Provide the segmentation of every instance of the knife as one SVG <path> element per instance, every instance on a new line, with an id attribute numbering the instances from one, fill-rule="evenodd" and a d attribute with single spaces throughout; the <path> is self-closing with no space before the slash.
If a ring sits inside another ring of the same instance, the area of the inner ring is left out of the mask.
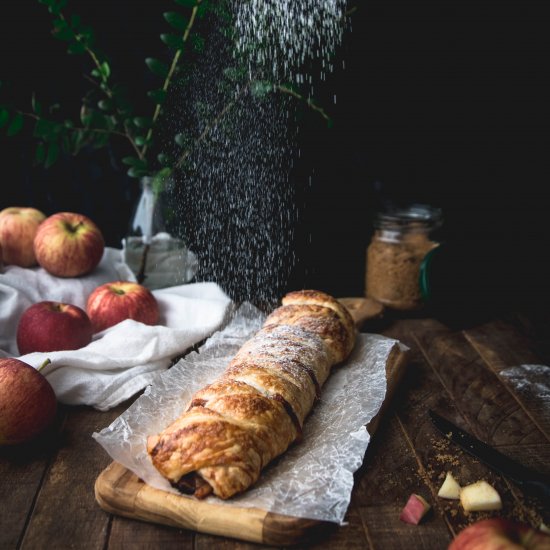
<path id="1" fill-rule="evenodd" d="M 429 409 L 429 415 L 435 427 L 448 439 L 458 445 L 464 450 L 490 467 L 511 480 L 528 493 L 542 499 L 546 504 L 550 504 L 550 478 L 522 465 L 461 429 L 434 411 Z"/>

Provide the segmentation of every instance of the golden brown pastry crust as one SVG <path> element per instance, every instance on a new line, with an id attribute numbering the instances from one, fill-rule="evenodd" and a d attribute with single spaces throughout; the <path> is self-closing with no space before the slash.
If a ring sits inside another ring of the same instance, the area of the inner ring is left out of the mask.
<path id="1" fill-rule="evenodd" d="M 311 333 L 318 335 L 324 342 L 332 358 L 334 363 L 340 363 L 350 354 L 355 338 L 355 332 L 350 332 L 334 310 L 323 306 L 311 304 L 289 304 L 278 308 L 267 317 L 264 326 L 268 327 L 272 325 L 289 325 L 298 326 Z"/>
<path id="2" fill-rule="evenodd" d="M 243 491 L 258 480 L 262 469 L 301 436 L 301 427 L 330 372 L 331 365 L 344 360 L 352 349 L 355 338 L 355 326 L 349 323 L 347 310 L 328 295 L 314 291 L 292 292 L 283 299 L 284 304 L 267 318 L 263 328 L 242 346 L 220 378 L 196 393 L 184 413 L 161 433 L 148 438 L 147 449 L 153 463 L 160 473 L 177 486 L 191 474 L 200 476 L 212 489 L 215 494 L 224 499 Z M 206 495 L 204 483 L 197 485 L 196 495 Z"/>

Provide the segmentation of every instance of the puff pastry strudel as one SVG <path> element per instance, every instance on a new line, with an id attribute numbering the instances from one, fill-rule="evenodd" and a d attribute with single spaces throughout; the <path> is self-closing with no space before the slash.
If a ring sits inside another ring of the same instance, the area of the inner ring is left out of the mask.
<path id="1" fill-rule="evenodd" d="M 181 416 L 159 434 L 148 437 L 147 450 L 156 469 L 181 491 L 201 498 L 212 492 L 223 500 L 244 491 L 258 480 L 262 469 L 302 436 L 302 426 L 333 366 L 345 360 L 354 346 L 356 332 L 353 320 L 347 309 L 331 296 L 318 291 L 306 290 L 288 293 L 283 299 L 281 306 L 268 316 L 261 330 L 243 345 L 219 378 L 196 393 Z"/>

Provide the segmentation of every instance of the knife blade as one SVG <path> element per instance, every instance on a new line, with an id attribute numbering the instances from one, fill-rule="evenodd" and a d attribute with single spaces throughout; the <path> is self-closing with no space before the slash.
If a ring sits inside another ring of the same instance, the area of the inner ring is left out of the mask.
<path id="1" fill-rule="evenodd" d="M 468 433 L 441 416 L 433 410 L 429 410 L 429 415 L 434 426 L 448 439 L 476 458 L 480 460 L 488 466 L 511 480 L 527 492 L 543 500 L 546 504 L 550 504 L 550 478 L 539 473 L 519 463 Z"/>

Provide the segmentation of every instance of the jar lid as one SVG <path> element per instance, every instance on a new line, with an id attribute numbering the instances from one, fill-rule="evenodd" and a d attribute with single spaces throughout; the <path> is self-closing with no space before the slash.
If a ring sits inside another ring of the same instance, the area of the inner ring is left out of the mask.
<path id="1" fill-rule="evenodd" d="M 412 226 L 430 228 L 436 228 L 440 226 L 442 222 L 442 213 L 441 209 L 430 205 L 422 204 L 412 204 L 404 207 L 390 206 L 385 210 L 378 213 L 374 221 L 375 226 L 382 228 L 399 228 Z"/>

